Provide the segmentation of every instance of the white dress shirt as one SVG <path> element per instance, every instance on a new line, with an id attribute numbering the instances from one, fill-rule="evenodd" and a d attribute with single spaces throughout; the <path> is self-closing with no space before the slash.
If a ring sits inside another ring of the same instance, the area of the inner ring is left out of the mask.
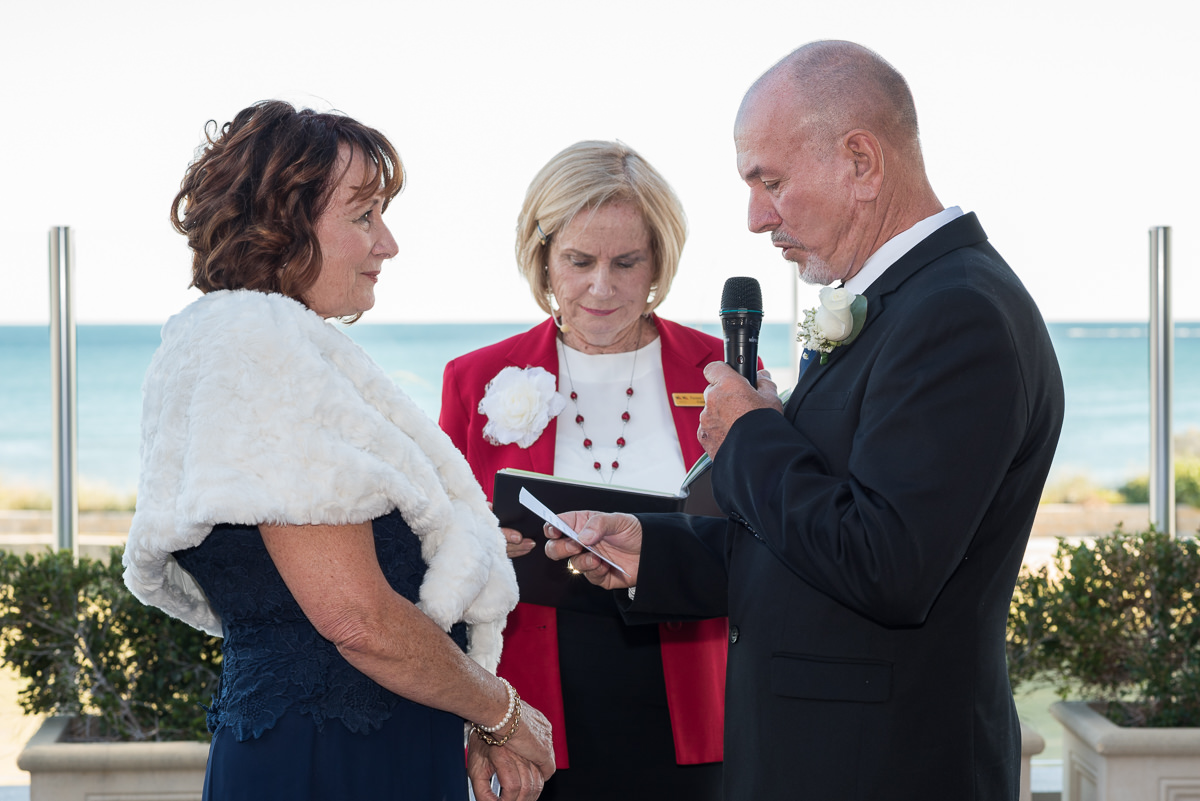
<path id="1" fill-rule="evenodd" d="M 845 288 L 855 294 L 861 294 L 893 264 L 914 247 L 944 225 L 964 214 L 959 206 L 953 206 L 924 219 L 887 241 L 874 253 L 868 259 L 858 273 L 844 283 Z"/>

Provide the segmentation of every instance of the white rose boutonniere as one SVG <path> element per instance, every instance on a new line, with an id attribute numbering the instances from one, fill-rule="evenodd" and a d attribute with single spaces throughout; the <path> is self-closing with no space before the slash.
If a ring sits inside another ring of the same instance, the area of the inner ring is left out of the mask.
<path id="1" fill-rule="evenodd" d="M 821 352 L 820 363 L 824 364 L 834 347 L 846 345 L 854 340 L 865 322 L 866 308 L 866 298 L 850 292 L 843 287 L 825 287 L 820 290 L 820 306 L 804 312 L 804 319 L 798 325 L 797 341 L 802 342 L 805 350 Z M 807 358 L 807 353 L 801 358 Z"/>
<path id="2" fill-rule="evenodd" d="M 556 377 L 541 367 L 518 368 L 512 366 L 502 369 L 488 384 L 477 410 L 488 418 L 483 433 L 488 442 L 498 446 L 516 443 L 522 448 L 527 448 L 536 441 L 551 419 L 556 416 L 565 408 L 566 400 L 556 389 Z"/>

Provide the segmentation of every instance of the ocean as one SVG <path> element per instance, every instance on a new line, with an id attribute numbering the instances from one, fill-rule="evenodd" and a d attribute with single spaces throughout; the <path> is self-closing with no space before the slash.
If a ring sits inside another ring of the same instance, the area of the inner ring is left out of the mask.
<path id="1" fill-rule="evenodd" d="M 1050 330 L 1061 365 L 1066 389 L 1066 417 L 1051 482 L 1083 475 L 1098 485 L 1114 487 L 1149 470 L 1149 339 L 1145 323 L 1051 323 Z M 78 458 L 80 483 L 123 493 L 137 489 L 141 381 L 159 341 L 160 325 L 81 325 L 77 330 Z M 0 483 L 48 488 L 52 485 L 49 326 L 0 326 Z M 433 419 L 439 412 L 442 368 L 450 358 L 527 329 L 527 324 L 461 324 L 419 325 L 361 323 L 345 329 Z M 1200 429 L 1200 322 L 1176 325 L 1173 431 Z M 769 367 L 788 371 L 794 325 L 768 322 L 761 336 L 760 355 Z M 720 327 L 716 322 L 698 327 L 719 337 Z"/>

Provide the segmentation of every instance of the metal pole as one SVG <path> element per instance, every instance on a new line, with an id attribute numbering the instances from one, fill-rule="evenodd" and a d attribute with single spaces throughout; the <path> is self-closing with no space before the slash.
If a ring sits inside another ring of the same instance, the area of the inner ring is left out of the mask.
<path id="1" fill-rule="evenodd" d="M 76 342 L 73 309 L 73 288 L 74 258 L 73 237 L 68 227 L 52 227 L 49 233 L 49 262 L 51 299 L 50 326 L 52 374 L 51 378 L 53 415 L 52 434 L 54 473 L 53 518 L 55 537 L 58 549 L 67 549 L 78 557 L 77 427 Z"/>
<path id="2" fill-rule="evenodd" d="M 1172 429 L 1173 323 L 1171 308 L 1170 227 L 1156 227 L 1149 230 L 1150 246 L 1150 416 L 1151 426 L 1149 490 L 1150 524 L 1174 537 L 1176 530 L 1174 461 Z"/>

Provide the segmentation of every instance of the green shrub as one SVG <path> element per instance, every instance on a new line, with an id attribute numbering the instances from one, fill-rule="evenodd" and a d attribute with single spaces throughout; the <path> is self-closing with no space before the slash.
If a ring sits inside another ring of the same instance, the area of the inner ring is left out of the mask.
<path id="1" fill-rule="evenodd" d="M 1200 508 L 1200 458 L 1178 459 L 1175 464 L 1175 500 L 1177 504 Z M 1149 503 L 1149 479 L 1145 475 L 1129 481 L 1117 490 L 1125 503 Z"/>
<path id="2" fill-rule="evenodd" d="M 1149 480 L 1147 476 L 1140 476 L 1127 482 L 1117 489 L 1122 498 L 1122 502 L 1132 504 L 1144 504 L 1149 502 Z"/>
<path id="3" fill-rule="evenodd" d="M 115 490 L 102 482 L 83 480 L 77 487 L 77 503 L 79 512 L 132 512 L 136 506 L 136 493 Z M 43 488 L 27 484 L 7 484 L 0 481 L 0 510 L 22 510 L 51 511 L 53 503 L 51 493 Z"/>
<path id="4" fill-rule="evenodd" d="M 76 562 L 67 550 L 20 556 L 0 552 L 0 659 L 31 681 L 18 697 L 26 713 L 87 716 L 97 719 L 100 738 L 119 740 L 207 739 L 204 707 L 215 690 L 220 670 L 220 641 L 137 600 L 122 583 L 121 548 L 113 548 L 108 563 L 83 557 Z"/>
<path id="5" fill-rule="evenodd" d="M 1015 689 L 1022 682 L 1049 683 L 1064 698 L 1073 695 L 1102 703 L 1109 718 L 1122 725 L 1158 727 L 1200 726 L 1200 546 L 1195 539 L 1175 539 L 1161 532 L 1128 533 L 1119 528 L 1111 535 L 1073 546 L 1060 538 L 1050 567 L 1022 568 L 1011 604 L 1007 640 L 1010 679 Z"/>
<path id="6" fill-rule="evenodd" d="M 1058 479 L 1052 483 L 1045 484 L 1040 503 L 1081 504 L 1094 502 L 1105 503 L 1121 503 L 1125 502 L 1119 491 L 1095 485 L 1086 475 L 1073 475 Z"/>
<path id="7" fill-rule="evenodd" d="M 1176 503 L 1200 508 L 1200 459 L 1176 462 Z"/>

